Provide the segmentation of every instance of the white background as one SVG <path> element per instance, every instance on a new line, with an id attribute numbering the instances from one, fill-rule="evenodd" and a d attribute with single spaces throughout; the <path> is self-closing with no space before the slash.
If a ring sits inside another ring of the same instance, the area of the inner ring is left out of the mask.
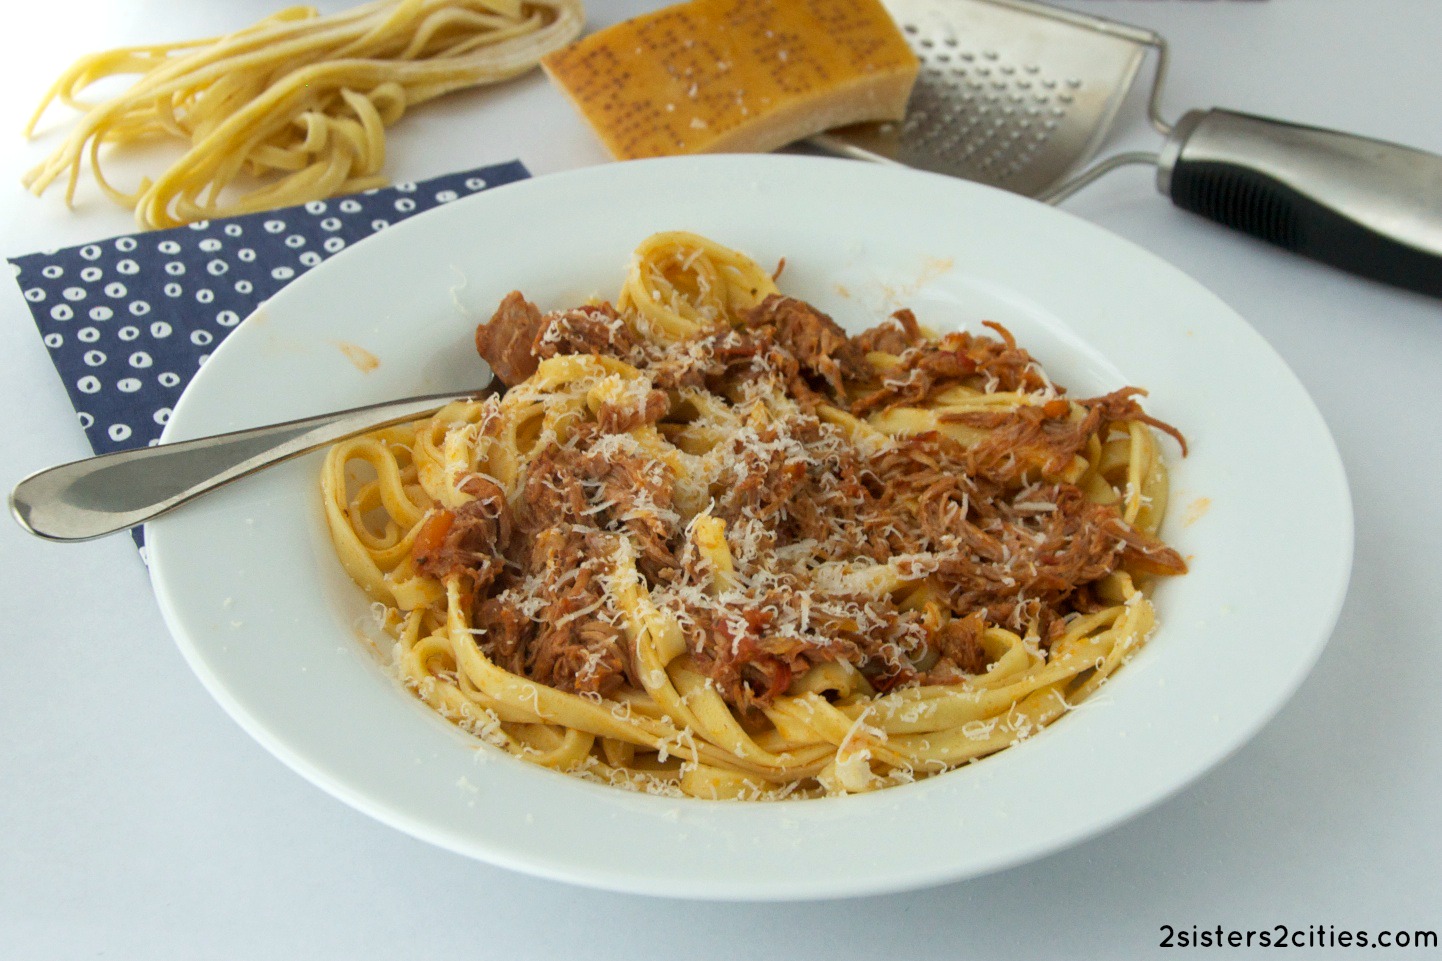
<path id="1" fill-rule="evenodd" d="M 124 536 L 74 547 L 44 544 L 0 523 L 0 958 L 126 958 L 677 957 L 1131 958 L 1159 954 L 1160 927 L 1442 929 L 1442 700 L 1437 673 L 1442 524 L 1435 491 L 1442 471 L 1434 380 L 1442 364 L 1442 302 L 1385 288 L 1294 257 L 1171 208 L 1141 167 L 1119 172 L 1067 202 L 1066 208 L 1158 252 L 1217 292 L 1273 343 L 1311 392 L 1338 440 L 1357 507 L 1357 553 L 1351 590 L 1331 644 L 1298 694 L 1252 743 L 1180 795 L 1104 836 L 1036 863 L 964 883 L 897 896 L 828 903 L 759 905 L 676 902 L 591 892 L 517 875 L 432 848 L 354 812 L 299 778 L 253 743 L 207 696 L 170 643 L 131 542 Z M 1442 4 L 1428 0 L 1071 0 L 1064 4 L 1159 29 L 1174 50 L 1165 114 L 1216 104 L 1398 141 L 1442 153 Z M 87 188 L 69 213 L 56 195 L 33 199 L 18 180 L 57 140 L 58 121 L 37 144 L 17 135 L 51 78 L 80 53 L 130 43 L 221 33 L 279 8 L 262 0 L 201 4 L 179 0 L 56 0 L 8 13 L 0 38 L 0 144 L 0 255 L 11 256 L 128 232 L 131 218 Z M 410 180 L 518 157 L 537 175 L 605 160 L 559 95 L 537 74 L 502 87 L 455 95 L 411 113 L 390 134 L 388 174 Z M 89 451 L 16 287 L 0 288 L 0 482 Z M 1114 146 L 1155 146 L 1136 101 L 1119 122 Z M 590 1 L 593 27 L 660 4 Z M 885 837 L 857 838 L 858 857 L 886 857 Z"/>

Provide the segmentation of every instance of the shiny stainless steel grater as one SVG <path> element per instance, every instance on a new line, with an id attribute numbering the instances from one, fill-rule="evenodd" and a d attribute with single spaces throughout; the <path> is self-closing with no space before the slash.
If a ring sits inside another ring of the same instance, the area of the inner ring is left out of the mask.
<path id="1" fill-rule="evenodd" d="M 822 150 L 868 160 L 897 163 L 970 179 L 1055 204 L 1107 172 L 1130 163 L 1156 164 L 1158 189 L 1179 206 L 1293 251 L 1384 282 L 1442 297 L 1442 157 L 1400 145 L 1218 109 L 1189 111 L 1174 126 L 1160 117 L 1159 102 L 1167 64 L 1167 42 L 1153 31 L 1022 0 L 883 0 L 923 64 L 903 122 L 861 125 L 830 131 L 808 141 Z M 1083 168 L 1101 146 L 1149 53 L 1155 65 L 1148 105 L 1149 121 L 1166 139 L 1158 151 L 1120 153 Z"/>

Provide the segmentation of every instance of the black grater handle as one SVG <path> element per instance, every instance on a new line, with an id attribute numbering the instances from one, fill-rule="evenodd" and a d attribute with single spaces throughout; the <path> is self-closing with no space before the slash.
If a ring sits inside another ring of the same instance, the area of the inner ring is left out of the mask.
<path id="1" fill-rule="evenodd" d="M 1180 207 L 1295 252 L 1375 280 L 1442 298 L 1442 157 L 1400 145 L 1218 109 L 1189 112 L 1178 122 L 1160 156 L 1157 186 Z"/>

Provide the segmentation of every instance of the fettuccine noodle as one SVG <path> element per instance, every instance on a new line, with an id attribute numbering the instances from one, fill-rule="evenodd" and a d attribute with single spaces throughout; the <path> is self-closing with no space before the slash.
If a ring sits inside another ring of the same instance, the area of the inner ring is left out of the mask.
<path id="1" fill-rule="evenodd" d="M 67 204 L 72 202 L 83 165 L 88 161 L 99 186 L 112 200 L 134 209 L 140 226 L 154 228 L 275 208 L 384 185 L 385 129 L 413 105 L 461 88 L 507 79 L 534 67 L 544 55 L 576 38 L 584 23 L 580 0 L 376 0 L 345 12 L 321 17 L 310 7 L 291 7 L 233 34 L 186 42 L 124 48 L 83 57 L 55 82 L 26 128 L 27 137 L 55 99 L 84 114 L 61 146 L 25 177 L 25 184 L 37 195 L 65 176 Z M 114 186 L 101 168 L 104 149 L 160 139 L 178 139 L 187 145 L 185 154 L 154 180 L 145 179 L 132 191 Z M 101 103 L 85 102 L 84 91 L 98 82 L 121 75 L 138 76 L 126 91 Z"/>
<path id="2" fill-rule="evenodd" d="M 1167 506 L 1167 473 L 1152 427 L 1180 434 L 1140 411 L 1133 389 L 1072 401 L 1007 334 L 930 336 L 906 310 L 854 339 L 813 308 L 779 294 L 774 278 L 746 256 L 691 234 L 667 233 L 643 242 L 617 300 L 544 315 L 515 293 L 477 334 L 478 346 L 511 389 L 482 401 L 452 404 L 431 418 L 340 443 L 329 452 L 320 482 L 334 547 L 347 573 L 378 603 L 404 681 L 434 710 L 494 745 L 541 765 L 630 788 L 705 798 L 800 797 L 870 791 L 955 768 L 1031 736 L 1091 695 L 1146 641 L 1155 619 L 1143 586 L 1154 576 L 1184 573 L 1184 561 L 1156 538 Z"/>

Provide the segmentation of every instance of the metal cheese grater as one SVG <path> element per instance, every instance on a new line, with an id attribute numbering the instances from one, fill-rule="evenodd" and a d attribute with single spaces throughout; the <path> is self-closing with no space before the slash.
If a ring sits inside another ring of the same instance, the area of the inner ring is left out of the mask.
<path id="1" fill-rule="evenodd" d="M 1400 145 L 1218 109 L 1189 111 L 1173 126 L 1160 117 L 1159 100 L 1167 63 L 1167 42 L 1153 31 L 1022 0 L 883 0 L 923 64 L 903 122 L 861 125 L 830 131 L 808 142 L 825 151 L 868 160 L 897 163 L 961 177 L 1055 203 L 1109 171 L 1130 163 L 1156 164 L 1158 188 L 1177 205 L 1296 252 L 1384 282 L 1442 297 L 1442 157 Z M 1150 52 L 1155 68 L 1148 104 L 1149 121 L 1166 139 L 1158 152 L 1124 152 L 1083 168 L 1102 145 Z"/>

